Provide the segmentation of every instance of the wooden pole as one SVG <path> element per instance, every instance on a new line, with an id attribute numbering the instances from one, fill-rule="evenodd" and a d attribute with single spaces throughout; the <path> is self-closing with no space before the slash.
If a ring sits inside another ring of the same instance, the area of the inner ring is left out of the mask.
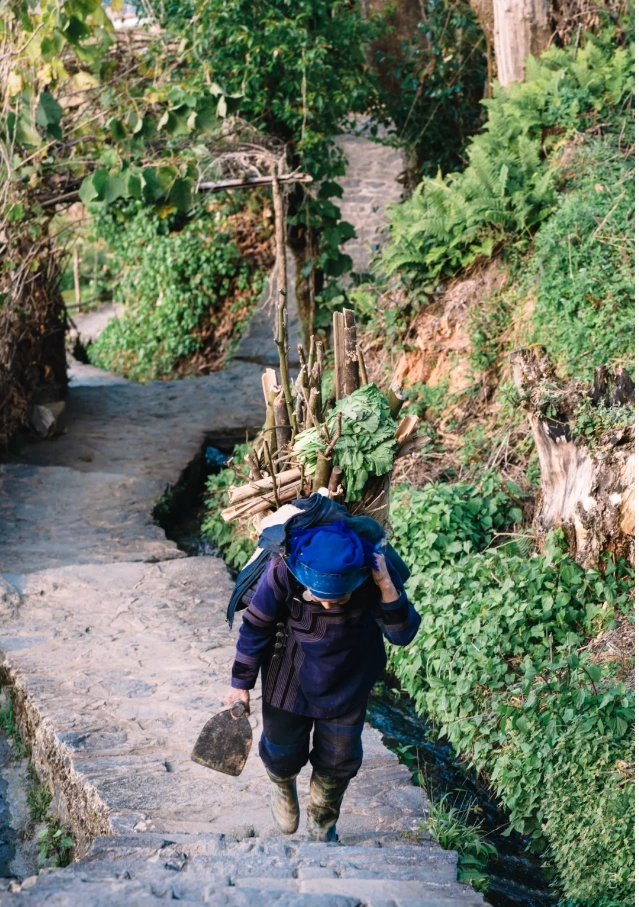
<path id="1" fill-rule="evenodd" d="M 265 449 L 271 451 L 275 451 L 277 447 L 275 435 L 275 426 L 274 403 L 276 397 L 279 390 L 276 385 L 269 388 L 267 404 L 265 425 L 263 434 L 264 436 Z"/>
<path id="2" fill-rule="evenodd" d="M 284 389 L 282 389 L 275 399 L 273 405 L 277 450 L 282 453 L 286 452 L 289 446 L 291 439 L 291 425 L 289 421 L 289 414 Z"/>
<path id="3" fill-rule="evenodd" d="M 261 496 L 265 493 L 272 494 L 272 479 L 268 477 L 251 482 L 241 486 L 234 486 L 229 489 L 229 502 L 233 505 L 254 497 Z M 294 467 L 278 474 L 276 477 L 278 487 L 288 484 L 294 481 L 299 481 L 301 477 L 301 472 L 299 467 Z"/>
<path id="4" fill-rule="evenodd" d="M 368 384 L 368 378 L 364 355 L 361 347 L 359 343 L 357 345 L 357 350 L 359 369 L 359 376 L 360 388 Z"/>
<path id="5" fill-rule="evenodd" d="M 344 397 L 350 394 L 359 388 L 359 359 L 357 349 L 357 331 L 355 320 L 354 311 L 347 309 L 343 309 L 344 329 L 344 365 L 343 388 Z"/>
<path id="6" fill-rule="evenodd" d="M 81 292 L 79 268 L 79 254 L 76 246 L 73 253 L 73 266 L 74 286 L 76 306 L 79 312 L 82 303 Z"/>
<path id="7" fill-rule="evenodd" d="M 282 195 L 275 164 L 271 169 L 272 182 L 272 191 L 274 208 L 276 243 L 276 272 L 278 288 L 277 327 L 277 334 L 276 345 L 279 353 L 281 380 L 288 412 L 289 423 L 292 429 L 293 438 L 297 435 L 298 429 L 294 405 L 291 392 L 288 365 L 289 346 L 288 341 L 288 317 L 286 307 L 287 281 L 285 233 L 285 225 Z"/>
<path id="8" fill-rule="evenodd" d="M 344 315 L 340 312 L 333 312 L 333 334 L 335 377 L 335 399 L 338 400 L 344 396 L 344 373 L 345 369 L 344 354 Z"/>

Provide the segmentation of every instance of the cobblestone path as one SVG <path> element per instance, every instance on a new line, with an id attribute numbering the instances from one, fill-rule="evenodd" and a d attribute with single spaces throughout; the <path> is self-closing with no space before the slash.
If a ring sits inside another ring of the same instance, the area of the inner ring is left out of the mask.
<path id="1" fill-rule="evenodd" d="M 263 416 L 260 376 L 270 351 L 270 328 L 262 314 L 262 327 L 252 326 L 243 356 L 223 371 L 205 378 L 136 386 L 86 366 L 74 365 L 66 433 L 54 440 L 28 446 L 17 460 L 0 468 L 0 671 L 14 687 L 16 711 L 39 772 L 54 792 L 54 807 L 74 832 L 76 863 L 21 880 L 0 881 L 0 905 L 147 906 L 166 899 L 241 907 L 266 902 L 286 907 L 450 907 L 483 903 L 483 898 L 456 881 L 457 856 L 429 840 L 419 843 L 409 836 L 423 816 L 422 794 L 370 726 L 364 732 L 364 767 L 349 789 L 339 825 L 341 845 L 306 844 L 301 833 L 285 839 L 274 831 L 269 814 L 267 781 L 255 747 L 239 779 L 214 773 L 190 761 L 190 752 L 201 726 L 219 707 L 228 684 L 236 630 L 230 632 L 223 618 L 232 583 L 223 561 L 212 557 L 186 558 L 152 521 L 151 510 L 167 486 L 175 483 L 207 439 L 233 441 L 259 425 Z M 251 718 L 256 739 L 260 729 L 258 689 Z M 393 183 L 389 172 L 379 194 L 380 211 Z M 305 769 L 299 783 L 304 808 L 309 774 Z M 371 160 L 380 150 L 360 145 Z M 357 191 L 359 177 L 346 194 Z"/>

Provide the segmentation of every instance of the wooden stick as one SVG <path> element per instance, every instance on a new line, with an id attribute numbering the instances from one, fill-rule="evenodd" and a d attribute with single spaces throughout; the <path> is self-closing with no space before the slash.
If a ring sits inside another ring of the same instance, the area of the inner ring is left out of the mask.
<path id="1" fill-rule="evenodd" d="M 368 384 L 368 378 L 364 355 L 360 344 L 358 342 L 357 346 L 357 350 L 359 371 L 359 377 L 360 387 L 364 386 Z"/>
<path id="2" fill-rule="evenodd" d="M 307 367 L 307 372 L 308 378 L 310 383 L 311 372 L 313 368 L 314 362 L 313 364 L 314 352 L 315 336 L 313 333 L 310 338 L 309 347 L 309 351 Z"/>
<path id="3" fill-rule="evenodd" d="M 344 366 L 343 389 L 344 396 L 351 394 L 359 388 L 359 362 L 357 350 L 357 331 L 354 313 L 351 309 L 343 309 L 344 329 Z"/>
<path id="4" fill-rule="evenodd" d="M 196 188 L 196 192 L 208 192 L 212 193 L 237 189 L 241 189 L 252 186 L 268 185 L 273 183 L 273 176 L 262 176 L 230 179 L 214 182 L 202 182 Z M 50 207 L 66 201 L 72 202 L 78 199 L 78 187 L 73 190 L 44 200 L 39 203 L 42 208 Z M 303 183 L 311 183 L 314 179 L 308 174 L 302 174 L 290 173 L 276 177 L 278 184 Z"/>
<path id="5" fill-rule="evenodd" d="M 395 432 L 394 436 L 397 441 L 398 445 L 402 445 L 406 441 L 416 432 L 420 422 L 419 416 L 413 415 L 407 415 L 400 422 Z"/>
<path id="6" fill-rule="evenodd" d="M 258 481 L 261 477 L 261 473 L 259 469 L 259 463 L 251 453 L 247 453 L 244 458 L 248 465 L 251 478 Z"/>
<path id="7" fill-rule="evenodd" d="M 310 405 L 309 392 L 304 386 L 299 386 L 305 399 L 308 414 L 313 423 L 313 425 L 320 435 L 321 438 L 321 428 L 320 424 L 318 420 L 311 409 Z"/>
<path id="8" fill-rule="evenodd" d="M 277 450 L 284 451 L 288 449 L 291 439 L 291 425 L 289 421 L 289 412 L 285 395 L 284 389 L 282 389 L 275 399 L 273 405 L 276 432 Z"/>
<path id="9" fill-rule="evenodd" d="M 237 503 L 255 496 L 265 490 L 272 491 L 272 482 L 270 477 L 261 479 L 239 486 L 233 486 L 228 489 L 230 503 Z M 279 473 L 276 477 L 278 487 L 300 479 L 301 472 L 299 467 L 294 467 Z"/>
<path id="10" fill-rule="evenodd" d="M 321 390 L 322 379 L 324 370 L 324 346 L 323 342 L 318 340 L 316 343 L 316 358 L 318 367 L 319 381 L 319 386 Z"/>
<path id="11" fill-rule="evenodd" d="M 312 387 L 309 394 L 309 409 L 314 418 L 317 422 L 321 421 L 321 396 L 320 392 L 316 387 Z"/>
<path id="12" fill-rule="evenodd" d="M 307 362 L 302 343 L 298 343 L 297 348 L 300 365 L 300 373 L 297 379 L 306 386 L 309 386 L 309 374 L 307 366 Z"/>
<path id="13" fill-rule="evenodd" d="M 282 194 L 278 179 L 275 163 L 271 168 L 272 186 L 272 193 L 274 209 L 276 242 L 276 270 L 279 287 L 279 292 L 277 314 L 277 337 L 275 342 L 279 353 L 281 383 L 284 392 L 289 422 L 294 438 L 298 431 L 291 391 L 288 366 L 289 345 L 288 340 L 288 317 L 286 308 L 287 282 L 285 233 L 285 224 Z"/>
<path id="14" fill-rule="evenodd" d="M 402 390 L 400 382 L 392 382 L 388 395 L 388 399 L 392 418 L 396 418 L 401 408 L 406 400 L 406 398 Z"/>
<path id="15" fill-rule="evenodd" d="M 423 435 L 416 435 L 409 438 L 398 450 L 394 459 L 398 459 L 423 449 L 428 444 L 431 439 L 429 436 Z"/>
<path id="16" fill-rule="evenodd" d="M 339 466 L 333 466 L 328 484 L 329 493 L 337 493 L 338 488 L 341 482 L 343 471 Z"/>
<path id="17" fill-rule="evenodd" d="M 229 522 L 238 519 L 251 516 L 269 509 L 273 508 L 275 502 L 273 498 L 264 497 L 258 499 L 254 502 L 250 501 L 244 502 L 240 505 L 236 505 L 223 510 L 220 515 L 225 522 Z M 294 483 L 282 488 L 278 495 L 278 502 L 276 509 L 283 503 L 292 500 L 299 495 L 299 483 Z"/>
<path id="18" fill-rule="evenodd" d="M 266 447 L 266 452 L 267 466 L 272 481 L 273 489 L 273 501 L 276 509 L 279 509 L 280 503 L 274 466 L 270 447 Z"/>
<path id="19" fill-rule="evenodd" d="M 282 290 L 280 300 L 278 307 L 278 336 L 275 342 L 279 353 L 281 378 L 285 401 L 288 414 L 289 423 L 292 429 L 293 438 L 298 434 L 298 430 L 291 391 L 288 364 L 288 355 L 289 351 L 288 338 L 288 319 L 286 307 L 286 293 Z"/>
<path id="20" fill-rule="evenodd" d="M 295 398 L 295 413 L 299 431 L 303 431 L 306 427 L 305 406 L 303 395 L 299 391 Z"/>
<path id="21" fill-rule="evenodd" d="M 74 288 L 76 306 L 79 312 L 82 303 L 79 264 L 79 254 L 76 246 L 73 253 L 73 266 Z"/>
<path id="22" fill-rule="evenodd" d="M 324 456 L 328 458 L 331 455 L 334 448 L 341 435 L 342 427 L 342 413 L 338 412 L 337 416 L 336 429 L 335 433 L 328 446 L 324 452 Z"/>
<path id="23" fill-rule="evenodd" d="M 273 184 L 273 176 L 269 177 L 248 177 L 244 179 L 232 179 L 215 182 L 201 182 L 196 189 L 200 192 L 218 192 L 236 188 L 240 189 L 248 186 Z M 293 174 L 284 174 L 275 178 L 278 184 L 298 183 L 309 183 L 314 180 L 309 174 Z"/>
<path id="24" fill-rule="evenodd" d="M 265 444 L 265 449 L 274 449 L 276 446 L 275 433 L 274 435 L 275 425 L 274 402 L 279 390 L 278 385 L 272 385 L 269 390 L 268 394 L 266 416 L 265 424 L 263 433 Z"/>
<path id="25" fill-rule="evenodd" d="M 326 487 L 329 481 L 332 469 L 332 459 L 319 452 L 318 454 L 312 488 L 313 492 L 317 492 L 321 488 Z"/>
<path id="26" fill-rule="evenodd" d="M 344 317 L 342 313 L 337 311 L 333 313 L 333 337 L 335 372 L 335 399 L 338 400 L 344 395 L 343 389 L 345 364 L 344 359 Z"/>
<path id="27" fill-rule="evenodd" d="M 277 376 L 275 370 L 269 367 L 263 374 L 261 379 L 265 405 L 268 406 L 269 400 L 269 396 L 271 389 L 277 385 Z"/>

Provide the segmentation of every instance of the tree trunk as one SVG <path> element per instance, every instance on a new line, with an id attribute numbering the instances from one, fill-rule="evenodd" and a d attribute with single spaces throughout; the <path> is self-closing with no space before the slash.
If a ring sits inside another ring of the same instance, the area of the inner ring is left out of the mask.
<path id="1" fill-rule="evenodd" d="M 542 534 L 555 526 L 564 530 L 573 557 L 584 567 L 597 567 L 604 551 L 634 562 L 634 385 L 626 371 L 618 366 L 612 370 L 602 367 L 596 370 L 592 389 L 579 382 L 560 384 L 543 347 L 515 351 L 511 356 L 515 384 L 524 398 L 541 466 L 541 494 L 535 518 L 535 529 Z"/>
<path id="2" fill-rule="evenodd" d="M 537 56 L 548 47 L 551 39 L 548 0 L 493 0 L 494 22 L 494 49 L 497 67 L 497 76 L 501 85 L 505 86 L 514 81 L 523 81 L 525 77 L 525 59 L 531 54 Z M 485 29 L 480 15 L 480 21 Z"/>
<path id="3" fill-rule="evenodd" d="M 494 76 L 493 60 L 494 56 L 494 0 L 470 0 L 470 5 L 477 18 L 484 33 L 486 41 L 486 51 L 487 73 L 485 92 L 485 96 L 492 97 L 492 83 Z"/>

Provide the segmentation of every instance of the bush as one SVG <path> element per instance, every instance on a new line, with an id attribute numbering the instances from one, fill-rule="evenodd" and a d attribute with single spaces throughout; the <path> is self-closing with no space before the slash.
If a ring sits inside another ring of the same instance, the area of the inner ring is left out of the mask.
<path id="1" fill-rule="evenodd" d="M 608 50 L 591 42 L 575 54 L 554 48 L 537 58 L 527 60 L 527 82 L 510 84 L 507 90 L 497 87 L 494 98 L 484 101 L 488 109 L 488 121 L 483 131 L 472 139 L 468 152 L 468 165 L 464 171 L 423 181 L 408 202 L 392 207 L 391 238 L 382 255 L 381 264 L 389 275 L 399 271 L 406 280 L 436 286 L 442 277 L 451 276 L 481 256 L 490 257 L 496 248 L 508 238 L 526 243 L 530 233 L 548 217 L 555 203 L 559 156 L 566 136 L 578 128 L 585 129 L 594 118 L 618 122 L 623 106 L 632 94 L 632 57 L 627 49 Z"/>
<path id="2" fill-rule="evenodd" d="M 381 100 L 395 124 L 395 131 L 389 139 L 405 149 L 412 169 L 420 176 L 436 174 L 439 167 L 444 173 L 464 168 L 466 141 L 482 124 L 484 112 L 480 102 L 484 94 L 487 72 L 484 33 L 467 0 L 444 2 L 440 0 L 427 0 L 421 5 L 422 17 L 409 41 L 400 42 L 393 32 L 395 22 L 404 33 L 406 27 L 395 9 L 391 14 L 390 28 L 375 43 L 375 63 L 381 74 Z"/>
<path id="3" fill-rule="evenodd" d="M 352 265 L 351 258 L 340 251 L 339 245 L 355 235 L 352 226 L 340 220 L 339 207 L 330 199 L 341 196 L 341 189 L 333 180 L 345 173 L 344 158 L 334 140 L 354 114 L 366 112 L 376 96 L 376 83 L 367 61 L 366 46 L 377 27 L 363 15 L 358 4 L 336 0 L 266 0 L 260 3 L 248 0 L 148 0 L 166 28 L 179 42 L 187 33 L 194 49 L 212 79 L 219 83 L 255 132 L 280 142 L 287 152 L 291 169 L 298 167 L 314 176 L 316 192 L 304 192 L 300 185 L 288 194 L 289 239 L 303 242 L 299 250 L 313 259 L 312 263 L 332 277 L 346 272 Z M 314 235 L 311 249 L 306 250 L 303 235 L 309 229 Z"/>
<path id="4" fill-rule="evenodd" d="M 634 359 L 634 161 L 619 151 L 617 142 L 598 140 L 583 148 L 578 148 L 567 167 L 568 181 L 556 210 L 541 228 L 535 239 L 534 254 L 525 267 L 531 282 L 536 283 L 536 301 L 533 317 L 533 340 L 544 344 L 555 362 L 576 377 L 591 378 L 595 366 L 620 364 L 632 369 Z"/>
<path id="5" fill-rule="evenodd" d="M 232 202 L 216 202 L 198 210 L 191 218 L 164 217 L 149 208 L 125 209 L 103 216 L 99 229 L 113 249 L 121 274 L 116 287 L 115 300 L 126 305 L 122 318 L 112 320 L 87 353 L 92 363 L 136 380 L 146 381 L 171 375 L 178 364 L 202 348 L 201 324 L 206 320 L 209 333 L 215 328 L 224 305 L 230 301 L 229 314 L 235 317 L 231 337 L 239 337 L 245 317 L 263 287 L 264 271 L 239 252 L 233 217 L 239 199 Z"/>
<path id="6" fill-rule="evenodd" d="M 422 617 L 420 632 L 408 648 L 390 651 L 389 663 L 422 714 L 428 714 L 459 753 L 478 770 L 488 774 L 510 815 L 511 828 L 528 835 L 539 849 L 547 844 L 564 894 L 592 905 L 632 904 L 631 783 L 619 768 L 632 760 L 633 697 L 616 675 L 615 663 L 593 664 L 584 645 L 588 638 L 614 626 L 616 612 L 629 609 L 630 573 L 624 565 L 609 564 L 605 574 L 583 570 L 562 551 L 558 537 L 550 537 L 546 554 L 525 558 L 512 555 L 509 549 L 479 552 L 485 534 L 507 516 L 499 502 L 485 515 L 480 508 L 474 539 L 465 528 L 452 531 L 453 545 L 442 553 L 437 544 L 450 530 L 452 519 L 433 509 L 428 534 L 420 533 L 422 514 L 430 514 L 425 501 L 412 513 L 404 500 L 394 507 L 395 546 L 414 571 L 406 587 Z M 434 485 L 429 494 L 436 500 L 441 490 Z M 466 490 L 465 500 L 479 500 Z M 468 513 L 462 501 L 457 512 Z"/>
<path id="7" fill-rule="evenodd" d="M 462 484 L 434 484 L 418 490 L 408 485 L 393 487 L 390 517 L 393 530 L 393 542 L 413 574 L 413 581 L 427 570 L 454 563 L 461 556 L 487 547 L 497 531 L 522 520 L 521 509 L 515 504 L 518 493 L 516 486 L 509 484 L 509 493 L 499 487 L 496 477 L 488 477 L 480 487 Z"/>

